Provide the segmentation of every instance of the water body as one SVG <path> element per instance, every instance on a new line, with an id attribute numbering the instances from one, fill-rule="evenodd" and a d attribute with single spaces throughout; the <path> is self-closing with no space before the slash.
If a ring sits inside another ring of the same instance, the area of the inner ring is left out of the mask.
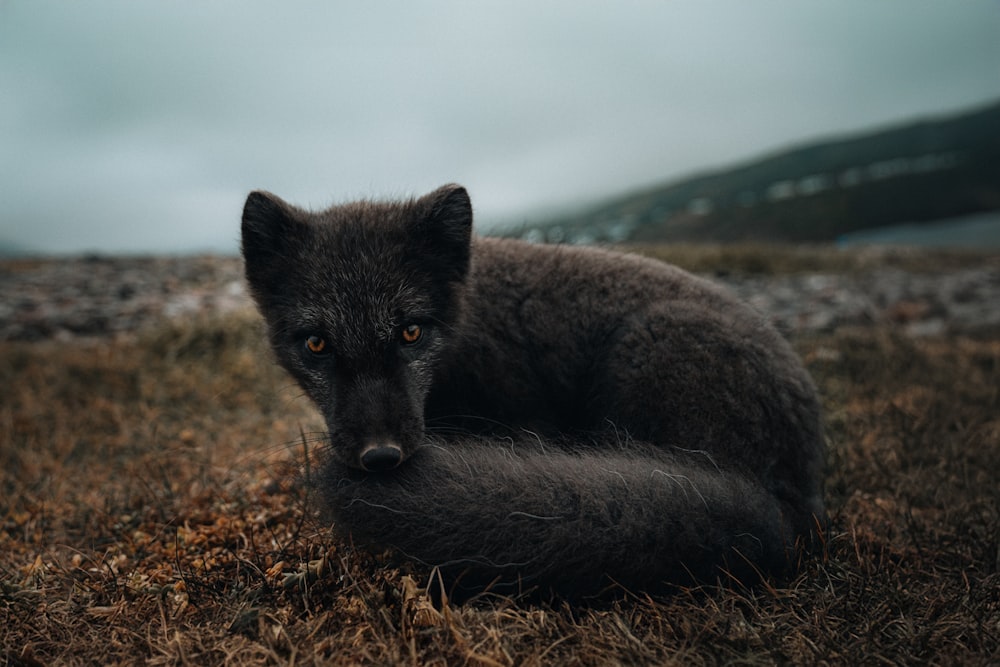
<path id="1" fill-rule="evenodd" d="M 865 245 L 894 245 L 932 247 L 1000 248 L 1000 211 L 988 212 L 924 223 L 908 223 L 875 228 L 843 235 L 837 239 L 837 244 L 842 247 Z"/>

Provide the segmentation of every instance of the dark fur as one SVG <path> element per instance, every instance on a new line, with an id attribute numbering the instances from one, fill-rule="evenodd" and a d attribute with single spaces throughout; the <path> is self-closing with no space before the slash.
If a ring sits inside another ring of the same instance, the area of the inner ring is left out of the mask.
<path id="1" fill-rule="evenodd" d="M 472 211 L 465 189 L 451 185 L 408 203 L 351 203 L 311 214 L 266 193 L 251 193 L 242 216 L 247 279 L 268 327 L 276 356 L 319 407 L 328 423 L 330 442 L 321 488 L 339 529 L 366 543 L 393 546 L 410 558 L 439 567 L 446 578 L 473 592 L 488 584 L 535 586 L 569 596 L 594 594 L 614 582 L 631 589 L 658 590 L 665 584 L 731 577 L 749 583 L 761 574 L 787 572 L 800 545 L 811 543 L 823 519 L 821 469 L 823 446 L 816 389 L 788 345 L 761 316 L 712 284 L 660 262 L 593 249 L 528 245 L 516 241 L 471 237 Z M 363 451 L 376 446 L 402 452 L 403 463 L 386 473 L 362 472 Z M 318 360 L 305 352 L 304 341 L 309 335 L 322 335 L 335 352 Z M 402 345 L 399 330 L 412 322 L 421 325 L 425 336 L 416 347 Z"/>

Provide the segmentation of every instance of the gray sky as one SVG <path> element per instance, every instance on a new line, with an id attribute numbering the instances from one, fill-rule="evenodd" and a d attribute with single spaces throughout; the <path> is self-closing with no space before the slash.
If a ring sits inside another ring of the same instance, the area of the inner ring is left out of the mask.
<path id="1" fill-rule="evenodd" d="M 455 0 L 356 2 L 221 0 L 188 4 L 145 0 L 0 0 L 0 240 L 47 253 L 237 251 L 241 205 L 249 189 L 266 188 L 297 204 L 318 208 L 346 199 L 420 194 L 448 181 L 458 181 L 470 188 L 480 227 L 519 220 L 810 140 L 955 110 L 1000 98 L 1000 0 L 852 0 L 607 0 Z"/>

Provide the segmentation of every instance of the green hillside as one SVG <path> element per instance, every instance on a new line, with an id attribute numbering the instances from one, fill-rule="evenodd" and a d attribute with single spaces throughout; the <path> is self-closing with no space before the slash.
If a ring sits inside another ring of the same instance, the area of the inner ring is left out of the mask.
<path id="1" fill-rule="evenodd" d="M 930 119 L 864 135 L 801 146 L 747 163 L 621 196 L 587 210 L 547 221 L 517 232 L 536 240 L 583 242 L 664 241 L 767 241 L 818 242 L 831 241 L 846 233 L 900 223 L 933 221 L 1000 209 L 1000 102 L 947 118 Z"/>

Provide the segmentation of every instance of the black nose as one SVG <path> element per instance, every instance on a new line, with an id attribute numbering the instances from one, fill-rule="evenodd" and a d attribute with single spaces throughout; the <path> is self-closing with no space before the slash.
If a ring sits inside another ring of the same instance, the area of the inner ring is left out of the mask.
<path id="1" fill-rule="evenodd" d="M 402 454 L 400 448 L 394 445 L 377 445 L 366 450 L 361 457 L 361 463 L 363 468 L 368 471 L 375 472 L 387 471 L 395 467 L 401 462 Z"/>

